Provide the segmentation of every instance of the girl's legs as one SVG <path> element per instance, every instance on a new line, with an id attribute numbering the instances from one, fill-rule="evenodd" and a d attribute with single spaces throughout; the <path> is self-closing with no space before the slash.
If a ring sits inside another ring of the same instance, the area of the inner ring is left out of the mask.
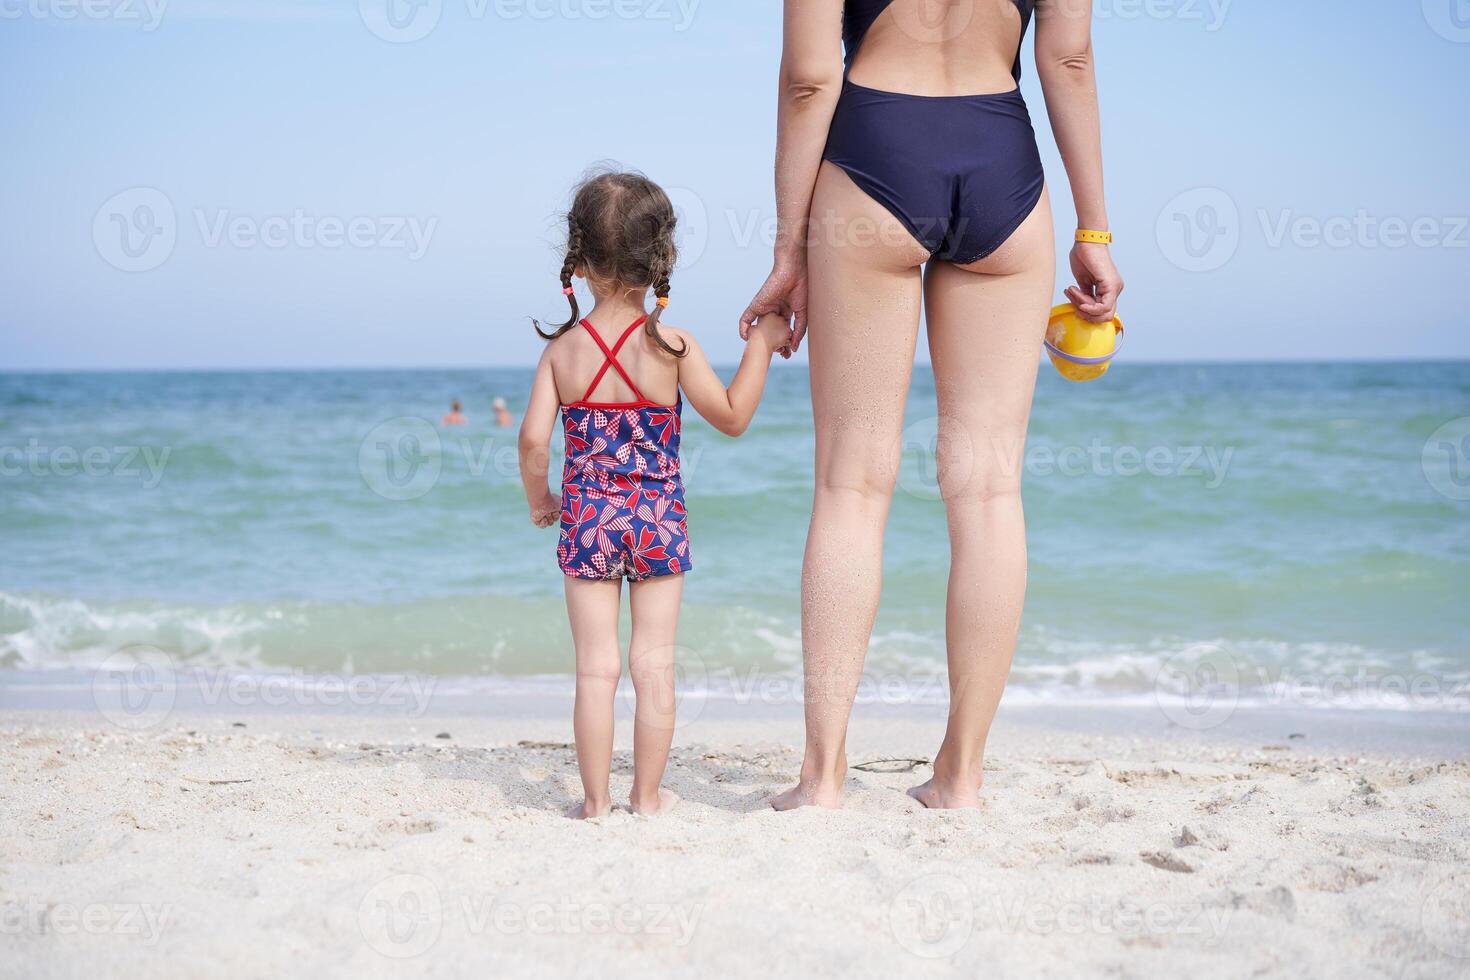
<path id="1" fill-rule="evenodd" d="M 932 263 L 926 281 L 926 314 L 939 411 L 938 477 L 948 516 L 951 551 L 946 627 L 951 706 L 946 736 L 934 762 L 934 778 L 909 792 L 929 808 L 978 806 L 986 739 L 1009 672 L 1021 616 L 1026 582 L 1026 542 L 1020 490 L 1026 432 L 1054 282 L 1054 245 L 1049 203 L 1044 194 L 1037 208 L 1002 248 L 971 268 Z"/>
<path id="2" fill-rule="evenodd" d="M 629 669 L 636 695 L 634 730 L 634 780 L 629 802 L 636 813 L 654 814 L 665 810 L 678 801 L 676 795 L 661 786 L 676 722 L 675 679 L 675 642 L 684 575 L 678 574 L 655 577 L 630 585 L 632 629 L 629 657 Z"/>
<path id="3" fill-rule="evenodd" d="M 576 657 L 576 691 L 573 723 L 576 750 L 585 796 L 584 802 L 570 809 L 567 816 L 577 819 L 606 815 L 610 808 L 609 777 L 613 744 L 613 721 L 616 690 L 621 671 L 621 658 L 618 636 L 618 620 L 621 590 L 621 581 L 596 581 L 567 577 L 565 581 L 565 592 Z"/>
<path id="4" fill-rule="evenodd" d="M 815 493 L 802 579 L 802 630 L 804 657 L 806 745 L 799 785 L 771 801 L 776 810 L 808 805 L 837 806 L 846 772 L 845 736 L 879 601 L 883 534 L 899 463 L 902 421 L 917 337 L 922 286 L 920 267 L 929 254 L 889 212 L 862 192 L 838 167 L 824 162 L 815 190 L 812 213 L 815 230 L 809 250 L 810 298 L 810 376 L 816 438 Z"/>

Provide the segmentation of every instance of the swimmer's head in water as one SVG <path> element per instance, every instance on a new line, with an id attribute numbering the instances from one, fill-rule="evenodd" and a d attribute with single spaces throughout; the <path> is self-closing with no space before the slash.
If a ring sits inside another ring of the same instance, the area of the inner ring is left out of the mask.
<path id="1" fill-rule="evenodd" d="M 492 408 L 496 410 L 502 410 L 507 409 L 507 403 L 503 397 L 495 397 L 492 402 Z"/>
<path id="2" fill-rule="evenodd" d="M 457 399 L 453 399 L 451 405 L 451 409 L 453 413 L 460 413 L 462 409 L 461 402 Z"/>
<path id="3" fill-rule="evenodd" d="M 671 201 L 663 190 L 643 175 L 630 172 L 605 172 L 589 176 L 577 188 L 567 219 L 567 246 L 560 278 L 570 305 L 570 318 L 548 334 L 536 323 L 537 332 L 545 339 L 554 339 L 577 325 L 581 315 L 575 292 L 571 290 L 573 275 L 583 275 L 597 287 L 613 291 L 620 289 L 652 289 L 658 300 L 666 301 L 670 292 L 670 279 L 677 257 L 674 233 L 677 219 Z M 657 303 L 645 322 L 645 333 L 664 351 L 682 357 L 687 351 L 684 345 L 674 348 L 659 334 L 658 325 L 665 303 Z"/>

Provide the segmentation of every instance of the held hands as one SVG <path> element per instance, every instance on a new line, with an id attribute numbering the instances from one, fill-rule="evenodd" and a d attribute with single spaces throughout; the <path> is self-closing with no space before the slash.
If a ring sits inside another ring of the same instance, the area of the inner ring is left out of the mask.
<path id="1" fill-rule="evenodd" d="M 1119 297 L 1124 287 L 1122 279 L 1115 267 L 1108 246 L 1103 244 L 1080 242 L 1075 244 L 1070 254 L 1070 263 L 1077 285 L 1066 289 L 1065 294 L 1084 318 L 1092 322 L 1105 323 L 1111 321 L 1116 314 Z"/>
<path id="2" fill-rule="evenodd" d="M 760 316 L 753 327 L 743 330 L 749 342 L 760 344 L 772 353 L 783 352 L 783 356 L 789 357 L 793 344 L 794 332 L 785 316 L 772 313 Z"/>
<path id="3" fill-rule="evenodd" d="M 530 509 L 530 520 L 536 528 L 547 528 L 559 522 L 561 517 L 561 506 L 559 501 L 548 492 L 541 500 L 532 503 Z"/>
<path id="4" fill-rule="evenodd" d="M 742 315 L 740 322 L 740 337 L 749 341 L 751 329 L 761 317 L 773 314 L 794 325 L 788 343 L 777 349 L 786 359 L 798 350 L 807 328 L 807 270 L 803 256 L 789 261 L 778 260 L 768 278 Z"/>

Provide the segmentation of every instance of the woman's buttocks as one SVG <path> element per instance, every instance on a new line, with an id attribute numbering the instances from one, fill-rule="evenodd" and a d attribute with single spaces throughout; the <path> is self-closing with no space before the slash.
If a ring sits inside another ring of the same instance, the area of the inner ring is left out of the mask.
<path id="1" fill-rule="evenodd" d="M 853 83 L 873 89 L 926 96 L 947 96 L 1001 93 L 1017 88 L 1013 70 L 1024 27 L 1016 0 L 892 0 L 867 30 L 848 74 Z"/>

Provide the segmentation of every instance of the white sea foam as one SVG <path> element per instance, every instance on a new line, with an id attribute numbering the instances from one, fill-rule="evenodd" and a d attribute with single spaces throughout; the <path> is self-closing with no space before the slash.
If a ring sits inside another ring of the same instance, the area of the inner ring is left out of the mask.
<path id="1" fill-rule="evenodd" d="M 137 645 L 176 650 L 182 658 L 201 664 L 249 669 L 259 665 L 260 646 L 255 636 L 269 624 L 263 616 L 250 616 L 235 608 L 200 609 L 163 604 L 96 604 L 68 598 L 46 598 L 0 593 L 0 666 L 11 668 L 95 667 L 120 650 Z"/>
<path id="2" fill-rule="evenodd" d="M 535 601 L 468 597 L 377 606 L 339 603 L 191 606 L 133 601 L 111 603 L 0 593 L 0 668 L 22 671 L 93 670 L 121 651 L 155 649 L 180 670 L 256 676 L 295 675 L 301 685 L 320 675 L 333 679 L 403 673 L 432 677 L 444 695 L 493 689 L 551 693 L 566 687 L 571 661 L 565 623 Z M 1006 697 L 1013 701 L 1107 700 L 1190 704 L 1203 698 L 1288 707 L 1422 711 L 1470 709 L 1470 675 L 1445 653 L 1425 650 L 1385 651 L 1352 644 L 1228 638 L 1157 638 L 1141 644 L 1111 643 L 1065 637 L 1037 628 L 1023 634 Z M 801 701 L 801 645 L 797 625 L 739 607 L 697 607 L 688 618 L 680 654 L 682 690 L 689 695 L 774 705 Z M 942 636 L 899 629 L 875 634 L 858 695 L 861 703 L 944 704 L 948 697 Z"/>

